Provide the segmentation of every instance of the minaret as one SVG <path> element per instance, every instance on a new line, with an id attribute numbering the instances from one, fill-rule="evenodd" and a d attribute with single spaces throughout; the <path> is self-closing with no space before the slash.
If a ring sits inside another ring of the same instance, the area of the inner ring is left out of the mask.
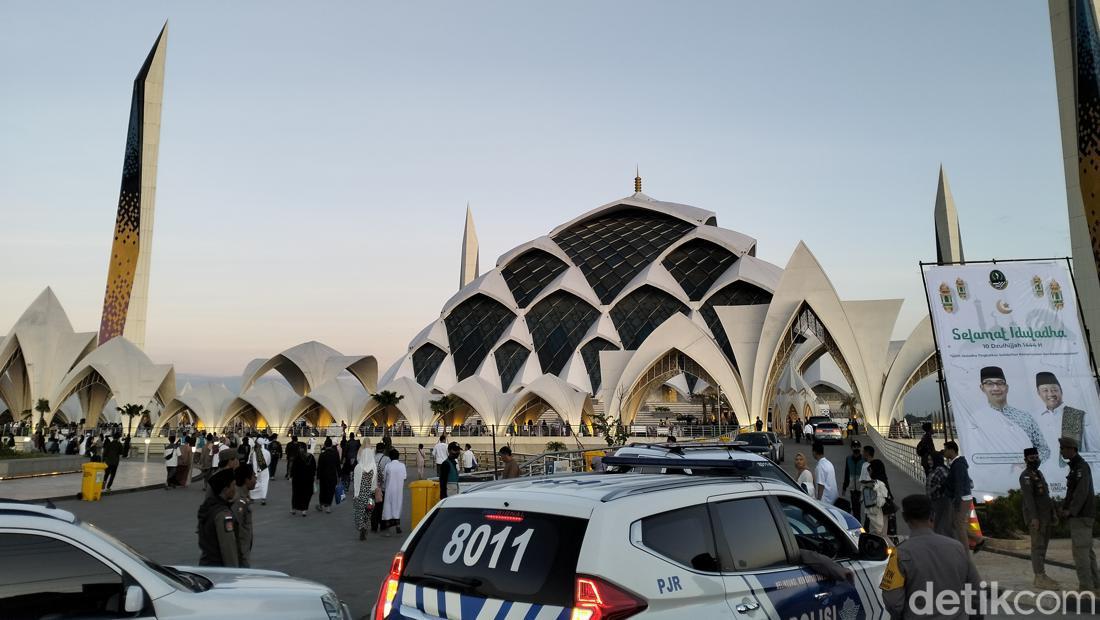
<path id="1" fill-rule="evenodd" d="M 1100 27 L 1097 22 L 1098 10 L 1096 0 L 1048 0 L 1051 25 L 1054 66 L 1061 131 L 1071 252 L 1077 294 L 1093 351 L 1100 356 L 1100 52 Z"/>
<path id="2" fill-rule="evenodd" d="M 167 35 L 166 22 L 134 81 L 119 200 L 99 335 L 100 344 L 121 334 L 140 348 L 144 348 L 155 202 L 156 182 Z"/>
<path id="3" fill-rule="evenodd" d="M 460 266 L 460 290 L 479 276 L 479 246 L 471 209 L 468 202 L 466 212 L 466 217 L 462 245 L 462 250 Z"/>
<path id="4" fill-rule="evenodd" d="M 937 261 L 942 264 L 949 263 L 964 262 L 964 257 L 956 207 L 942 165 L 940 165 L 938 186 L 934 212 L 935 222 Z"/>

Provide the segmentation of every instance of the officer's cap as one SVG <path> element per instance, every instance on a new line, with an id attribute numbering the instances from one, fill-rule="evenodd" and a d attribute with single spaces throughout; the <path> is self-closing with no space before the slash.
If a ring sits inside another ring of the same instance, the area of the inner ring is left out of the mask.
<path id="1" fill-rule="evenodd" d="M 1025 457 L 1030 456 L 1038 456 L 1039 454 L 1038 450 L 1034 447 L 1030 447 L 1024 449 L 1023 453 Z"/>
<path id="2" fill-rule="evenodd" d="M 1059 446 L 1064 448 L 1068 448 L 1079 449 L 1079 443 L 1073 438 L 1064 436 L 1059 438 Z"/>

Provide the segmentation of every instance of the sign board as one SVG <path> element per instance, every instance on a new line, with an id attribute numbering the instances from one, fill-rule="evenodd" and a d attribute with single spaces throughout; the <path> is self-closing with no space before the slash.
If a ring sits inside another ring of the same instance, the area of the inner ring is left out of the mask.
<path id="1" fill-rule="evenodd" d="M 967 458 L 975 498 L 1002 494 L 1019 486 L 1018 478 L 1024 467 L 1023 449 L 1037 447 L 1043 460 L 1041 468 L 1055 496 L 1064 495 L 1068 468 L 1059 455 L 1058 437 L 1070 435 L 1082 443 L 1082 455 L 1091 463 L 1100 462 L 1100 404 L 1068 266 L 1063 260 L 982 264 L 927 266 L 924 273 L 934 332 L 940 353 L 961 453 Z"/>

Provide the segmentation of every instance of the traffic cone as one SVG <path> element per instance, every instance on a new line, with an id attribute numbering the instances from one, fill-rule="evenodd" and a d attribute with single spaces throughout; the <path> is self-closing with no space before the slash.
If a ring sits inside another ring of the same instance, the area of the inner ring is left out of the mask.
<path id="1" fill-rule="evenodd" d="M 968 545 L 971 550 L 973 550 L 977 541 L 983 540 L 983 536 L 978 518 L 976 513 L 974 500 L 968 500 L 969 506 L 969 511 L 968 528 L 970 536 L 968 538 Z"/>

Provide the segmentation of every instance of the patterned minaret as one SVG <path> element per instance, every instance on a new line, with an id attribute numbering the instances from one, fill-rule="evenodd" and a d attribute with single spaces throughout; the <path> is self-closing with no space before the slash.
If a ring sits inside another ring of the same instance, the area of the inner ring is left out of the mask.
<path id="1" fill-rule="evenodd" d="M 1100 29 L 1097 22 L 1098 9 L 1096 0 L 1048 0 L 1051 23 L 1052 41 L 1065 173 L 1070 240 L 1076 287 L 1093 351 L 1100 354 L 1100 216 Z"/>
<path id="2" fill-rule="evenodd" d="M 464 287 L 478 277 L 480 269 L 479 262 L 479 245 L 471 210 L 469 204 L 467 204 L 465 225 L 463 237 L 460 270 L 460 289 Z"/>
<path id="3" fill-rule="evenodd" d="M 942 165 L 940 165 L 938 186 L 934 212 L 936 236 L 937 262 L 942 264 L 947 263 L 964 262 L 964 257 L 956 207 Z"/>
<path id="4" fill-rule="evenodd" d="M 155 201 L 157 167 L 167 35 L 166 22 L 134 81 L 118 208 L 99 336 L 100 344 L 121 334 L 140 348 L 144 347 Z"/>

